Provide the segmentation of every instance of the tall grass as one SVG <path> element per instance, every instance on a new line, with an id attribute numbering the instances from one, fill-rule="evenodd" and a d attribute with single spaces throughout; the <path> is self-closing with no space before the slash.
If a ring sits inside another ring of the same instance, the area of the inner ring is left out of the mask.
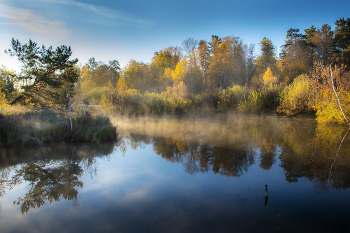
<path id="1" fill-rule="evenodd" d="M 267 86 L 260 90 L 255 90 L 253 89 L 249 90 L 248 94 L 245 94 L 244 99 L 239 105 L 238 108 L 239 110 L 249 112 L 255 113 L 259 113 L 269 111 L 274 111 L 274 113 L 279 105 L 279 96 L 281 91 L 281 87 L 278 85 L 276 85 L 271 84 Z"/>
<path id="2" fill-rule="evenodd" d="M 218 109 L 222 111 L 233 110 L 238 108 L 240 103 L 245 100 L 245 95 L 249 93 L 246 87 L 237 85 L 233 85 L 233 86 L 219 92 L 219 94 Z"/>
<path id="3" fill-rule="evenodd" d="M 108 117 L 103 116 L 93 115 L 89 112 L 79 112 L 72 115 L 72 131 L 71 128 L 70 121 L 68 116 L 65 112 L 46 110 L 27 110 L 23 112 L 15 114 L 10 111 L 0 113 L 0 143 L 5 146 L 28 145 L 40 145 L 44 143 L 68 141 L 81 142 L 102 142 L 115 140 L 117 135 L 116 131 L 116 127 L 112 126 Z"/>

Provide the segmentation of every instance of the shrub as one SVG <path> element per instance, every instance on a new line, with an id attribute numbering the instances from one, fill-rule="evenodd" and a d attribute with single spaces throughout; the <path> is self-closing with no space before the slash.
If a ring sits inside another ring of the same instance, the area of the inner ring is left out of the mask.
<path id="1" fill-rule="evenodd" d="M 99 127 L 96 132 L 93 133 L 93 137 L 92 141 L 95 142 L 104 142 L 114 140 L 116 139 L 116 128 L 113 126 L 109 125 L 105 125 L 100 127 Z"/>
<path id="2" fill-rule="evenodd" d="M 239 104 L 238 109 L 243 110 L 241 111 L 256 112 L 260 112 L 263 106 L 263 100 L 261 92 L 259 92 L 255 90 L 250 90 L 247 96 L 247 98 Z"/>
<path id="3" fill-rule="evenodd" d="M 262 89 L 260 90 L 251 89 L 250 88 L 249 93 L 244 95 L 244 100 L 239 103 L 238 109 L 242 111 L 254 112 L 255 113 L 260 113 L 263 111 L 275 111 L 278 105 L 279 105 L 279 101 L 278 97 L 281 89 L 279 85 L 277 85 L 269 84 Z"/>
<path id="4" fill-rule="evenodd" d="M 307 75 L 303 74 L 295 78 L 293 82 L 285 87 L 282 92 L 280 98 L 280 105 L 278 108 L 278 112 L 286 114 L 290 116 L 298 114 L 309 110 L 308 105 L 309 107 L 309 94 L 311 90 L 311 81 Z"/>
<path id="5" fill-rule="evenodd" d="M 238 85 L 233 85 L 233 87 L 228 88 L 225 90 L 220 91 L 219 94 L 218 109 L 222 111 L 226 111 L 230 109 L 234 109 L 238 108 L 240 102 L 244 101 L 245 97 L 245 96 L 248 92 L 246 88 L 242 86 Z"/>
<path id="6" fill-rule="evenodd" d="M 102 116 L 93 116 L 88 112 L 84 112 L 73 115 L 72 117 L 73 131 L 71 128 L 69 117 L 62 112 L 55 112 L 47 110 L 41 110 L 43 111 L 30 113 L 2 116 L 0 118 L 0 142 L 8 146 L 23 145 L 41 145 L 42 143 L 68 141 L 102 142 L 113 140 L 115 140 L 117 135 L 115 127 L 111 125 L 109 118 Z"/>

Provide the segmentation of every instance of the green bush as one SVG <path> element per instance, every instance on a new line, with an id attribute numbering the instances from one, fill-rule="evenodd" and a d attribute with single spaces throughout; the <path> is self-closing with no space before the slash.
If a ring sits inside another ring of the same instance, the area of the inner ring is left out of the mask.
<path id="1" fill-rule="evenodd" d="M 222 111 L 226 111 L 230 109 L 237 109 L 239 105 L 240 102 L 244 101 L 244 97 L 247 92 L 247 90 L 244 86 L 234 85 L 233 86 L 233 87 L 228 88 L 225 90 L 220 91 L 219 94 L 218 109 Z"/>
<path id="2" fill-rule="evenodd" d="M 242 111 L 253 112 L 259 112 L 262 110 L 263 106 L 263 100 L 261 92 L 259 92 L 255 90 L 250 90 L 247 96 L 244 101 L 243 101 L 239 104 L 238 109 Z"/>
<path id="3" fill-rule="evenodd" d="M 238 109 L 242 111 L 245 111 L 255 113 L 260 113 L 266 111 L 275 111 L 277 108 L 279 104 L 279 95 L 281 91 L 281 87 L 278 85 L 268 84 L 270 85 L 266 85 L 263 89 L 259 90 L 255 90 L 253 89 L 249 90 L 249 93 L 244 95 L 244 100 L 239 103 Z"/>

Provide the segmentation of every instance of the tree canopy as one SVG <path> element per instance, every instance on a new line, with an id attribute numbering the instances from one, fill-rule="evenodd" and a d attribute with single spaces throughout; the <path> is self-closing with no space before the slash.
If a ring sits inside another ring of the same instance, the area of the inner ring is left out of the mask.
<path id="1" fill-rule="evenodd" d="M 72 53 L 70 46 L 61 45 L 54 50 L 51 45 L 48 49 L 43 45 L 38 48 L 37 43 L 29 39 L 28 43 L 22 45 L 19 41 L 12 38 L 11 44 L 12 48 L 5 51 L 7 53 L 11 56 L 17 56 L 18 60 L 22 63 L 22 68 L 21 73 L 17 76 L 17 80 L 20 84 L 23 90 L 37 101 L 43 102 L 49 100 L 61 101 L 57 98 L 59 89 L 65 84 L 69 85 L 75 83 L 78 79 L 79 74 L 75 68 L 75 65 L 78 61 L 78 59 L 69 60 Z"/>

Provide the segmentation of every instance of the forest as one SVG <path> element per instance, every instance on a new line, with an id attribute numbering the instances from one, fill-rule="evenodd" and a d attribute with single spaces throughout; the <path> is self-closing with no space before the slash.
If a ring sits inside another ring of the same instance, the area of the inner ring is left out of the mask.
<path id="1" fill-rule="evenodd" d="M 319 123 L 334 122 L 349 125 L 350 102 L 350 19 L 341 18 L 335 22 L 334 31 L 328 23 L 319 28 L 313 26 L 303 31 L 291 27 L 287 32 L 284 45 L 280 48 L 281 54 L 276 54 L 277 49 L 271 40 L 264 37 L 258 46 L 245 44 L 241 38 L 229 36 L 221 37 L 213 34 L 210 41 L 188 38 L 179 46 L 171 46 L 155 52 L 150 63 L 145 63 L 131 60 L 123 69 L 116 59 L 105 63 L 97 60 L 93 57 L 83 66 L 77 66 L 78 59 L 70 59 L 72 52 L 70 46 L 63 45 L 56 48 L 40 46 L 30 39 L 25 45 L 13 38 L 11 42 L 11 48 L 5 51 L 9 56 L 15 56 L 22 64 L 21 72 L 10 70 L 3 66 L 0 70 L 0 98 L 1 118 L 23 113 L 30 109 L 41 112 L 38 119 L 47 115 L 41 114 L 43 110 L 67 112 L 64 119 L 69 120 L 71 130 L 74 122 L 71 114 L 86 109 L 93 113 L 105 111 L 117 114 L 135 115 L 209 111 L 220 112 L 236 111 L 248 113 L 267 114 L 277 114 L 291 116 L 303 114 L 314 115 Z M 95 134 L 91 132 L 74 135 L 75 138 L 93 138 Z M 85 112 L 77 115 L 88 118 L 87 122 L 93 121 L 92 116 Z M 50 113 L 49 120 L 54 121 L 59 115 Z M 45 138 L 50 141 L 50 137 Z"/>

